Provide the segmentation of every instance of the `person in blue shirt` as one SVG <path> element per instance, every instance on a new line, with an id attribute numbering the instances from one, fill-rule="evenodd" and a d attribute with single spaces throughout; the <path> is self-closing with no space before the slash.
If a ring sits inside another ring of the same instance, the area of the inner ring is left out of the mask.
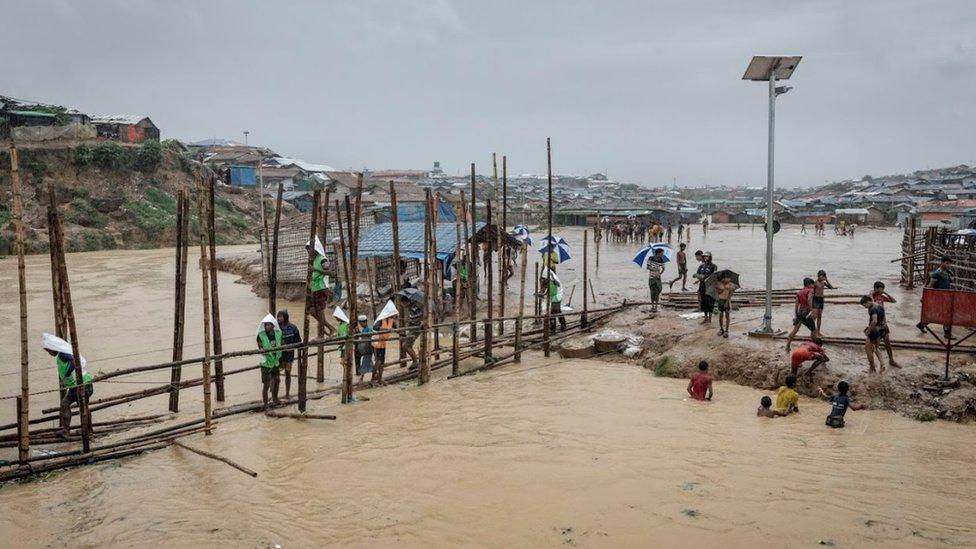
<path id="1" fill-rule="evenodd" d="M 822 388 L 818 388 L 820 395 L 830 401 L 832 406 L 829 414 L 825 421 L 825 425 L 834 428 L 842 428 L 846 425 L 844 417 L 848 409 L 855 410 L 863 410 L 866 406 L 853 404 L 848 394 L 849 390 L 849 384 L 845 381 L 840 381 L 837 385 L 837 395 L 828 395 Z"/>

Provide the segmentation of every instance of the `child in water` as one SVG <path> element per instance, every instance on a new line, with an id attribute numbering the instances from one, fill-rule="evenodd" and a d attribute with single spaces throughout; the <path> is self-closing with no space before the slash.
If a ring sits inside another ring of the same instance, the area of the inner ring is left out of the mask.
<path id="1" fill-rule="evenodd" d="M 757 417 L 762 417 L 773 418 L 781 416 L 786 416 L 788 413 L 780 410 L 775 410 L 771 408 L 772 402 L 771 398 L 768 396 L 763 396 L 760 401 L 760 405 L 756 413 Z"/>
<path id="2" fill-rule="evenodd" d="M 826 419 L 825 424 L 832 428 L 843 428 L 845 425 L 844 417 L 847 409 L 858 410 L 864 409 L 865 405 L 854 405 L 848 395 L 849 389 L 849 384 L 845 381 L 840 381 L 837 385 L 837 390 L 838 394 L 831 396 L 826 393 L 822 388 L 819 388 L 820 395 L 830 401 L 832 405 L 830 413 Z"/>
<path id="3" fill-rule="evenodd" d="M 712 377 L 707 373 L 708 367 L 708 362 L 703 360 L 699 362 L 698 367 L 699 371 L 692 376 L 686 389 L 689 395 L 696 400 L 703 401 L 712 399 Z"/>

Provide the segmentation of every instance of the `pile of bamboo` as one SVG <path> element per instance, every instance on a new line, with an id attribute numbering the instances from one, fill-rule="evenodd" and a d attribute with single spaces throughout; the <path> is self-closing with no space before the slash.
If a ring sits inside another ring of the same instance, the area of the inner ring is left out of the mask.
<path id="1" fill-rule="evenodd" d="M 662 305 L 678 309 L 698 309 L 698 292 L 670 292 L 663 295 L 661 299 Z M 751 307 L 765 307 L 765 290 L 738 290 L 733 294 L 732 301 L 733 306 L 738 308 Z M 772 305 L 794 305 L 798 289 L 778 289 L 772 292 Z M 858 304 L 861 294 L 842 293 L 842 294 L 827 291 L 830 293 L 825 293 L 825 299 L 827 303 L 840 304 Z"/>

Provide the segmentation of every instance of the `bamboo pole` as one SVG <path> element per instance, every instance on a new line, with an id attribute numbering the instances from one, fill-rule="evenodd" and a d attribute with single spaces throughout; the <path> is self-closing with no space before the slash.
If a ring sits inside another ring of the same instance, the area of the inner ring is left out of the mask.
<path id="1" fill-rule="evenodd" d="M 202 282 L 201 289 L 203 308 L 204 350 L 204 359 L 202 365 L 204 412 L 205 433 L 209 436 L 212 432 L 211 373 L 211 331 L 210 280 L 209 257 L 207 251 L 209 232 L 205 229 L 207 217 L 207 201 L 204 197 L 205 191 L 203 182 L 202 167 L 198 167 L 197 184 L 198 234 L 200 253 L 200 265 Z"/>
<path id="2" fill-rule="evenodd" d="M 279 244 L 281 213 L 284 188 L 282 183 L 279 182 L 275 204 L 274 228 L 272 235 L 272 243 L 270 251 L 271 258 L 270 262 L 269 288 L 268 301 L 269 299 L 269 313 L 273 315 L 277 314 L 277 273 Z M 313 250 L 314 248 L 314 239 L 313 241 Z"/>
<path id="3" fill-rule="evenodd" d="M 393 300 L 398 312 L 397 321 L 398 327 L 404 317 L 404 312 L 400 300 L 395 297 L 402 287 L 402 277 L 400 256 L 400 252 L 397 199 L 393 181 L 389 181 L 389 189 L 391 205 L 391 221 L 393 254 L 392 258 L 393 266 L 393 280 L 391 286 L 391 292 Z M 404 346 L 404 342 L 402 338 L 398 338 L 398 357 L 402 359 L 405 353 Z M 385 369 L 386 365 L 384 364 L 380 371 Z"/>
<path id="4" fill-rule="evenodd" d="M 517 352 L 515 356 L 515 362 L 521 362 L 522 336 L 523 323 L 525 300 L 527 259 L 528 251 L 527 243 L 523 241 L 521 245 L 520 272 L 520 286 L 518 315 L 516 320 L 515 337 L 515 348 Z"/>
<path id="5" fill-rule="evenodd" d="M 345 198 L 346 237 L 344 253 L 348 255 L 348 265 L 347 269 L 349 277 L 348 286 L 348 301 L 350 324 L 349 335 L 353 334 L 358 315 L 357 310 L 358 297 L 356 292 L 357 280 L 354 246 L 353 240 L 354 236 L 351 204 L 348 194 Z M 353 403 L 353 381 L 354 351 L 352 343 L 346 345 L 345 350 L 346 360 L 344 361 L 342 403 Z"/>
<path id="6" fill-rule="evenodd" d="M 175 267 L 174 316 L 174 336 L 172 358 L 174 362 L 181 361 L 183 357 L 185 334 L 186 274 L 187 270 L 189 213 L 188 206 L 188 193 L 184 187 L 178 190 L 177 213 L 177 233 Z M 179 411 L 179 396 L 181 375 L 182 369 L 181 365 L 173 365 L 171 373 L 171 386 L 169 398 L 169 410 L 174 413 Z"/>
<path id="7" fill-rule="evenodd" d="M 270 290 L 271 262 L 271 247 L 269 237 L 269 227 L 266 215 L 263 178 L 263 159 L 260 159 L 258 167 L 258 187 L 259 195 L 260 217 L 263 229 L 261 246 L 264 265 L 265 282 L 269 285 L 269 292 Z"/>
<path id="8" fill-rule="evenodd" d="M 587 326 L 587 319 L 588 301 L 587 296 L 588 274 L 588 231 L 584 229 L 583 236 L 583 290 L 582 294 L 583 298 L 583 313 L 581 317 L 581 323 L 584 330 Z"/>
<path id="9" fill-rule="evenodd" d="M 550 340 L 552 328 L 550 323 L 551 317 L 551 297 L 549 294 L 551 282 L 551 275 L 553 267 L 551 259 L 551 254 L 553 250 L 552 241 L 552 171 L 551 148 L 550 138 L 547 138 L 547 178 L 548 184 L 547 245 L 544 265 L 546 268 L 545 297 L 544 304 L 546 313 L 545 326 L 545 337 L 544 356 L 549 358 L 551 350 Z"/>
<path id="10" fill-rule="evenodd" d="M 173 445 L 198 455 L 222 462 L 252 477 L 257 477 L 258 473 L 227 458 L 208 452 L 190 447 L 178 442 L 173 441 Z"/>
<path id="11" fill-rule="evenodd" d="M 603 230 L 599 228 L 600 221 L 600 217 L 599 212 L 597 212 L 596 221 L 594 231 L 595 236 L 596 234 L 595 243 L 595 249 L 596 247 L 595 256 L 595 266 L 598 273 L 600 262 L 600 245 L 602 238 L 600 238 L 600 232 Z"/>
<path id="12" fill-rule="evenodd" d="M 534 299 L 534 306 L 533 325 L 537 325 L 539 322 L 539 318 L 541 314 L 540 296 L 539 294 L 540 270 L 539 263 L 537 260 L 535 264 L 534 289 L 533 293 Z"/>
<path id="13" fill-rule="evenodd" d="M 492 262 L 493 258 L 493 253 L 491 247 L 491 238 L 490 225 L 492 218 L 491 199 L 486 199 L 486 218 L 488 222 L 485 238 L 488 245 L 486 249 L 484 261 L 485 261 L 487 278 L 486 283 L 486 294 L 487 305 L 486 318 L 484 326 L 484 359 L 486 364 L 492 360 L 491 353 L 493 334 L 493 295 L 494 291 Z"/>
<path id="14" fill-rule="evenodd" d="M 48 203 L 47 211 L 48 219 L 48 229 L 52 278 L 52 286 L 55 332 L 58 337 L 67 340 L 68 337 L 63 295 L 63 285 L 60 278 L 59 259 L 63 252 L 60 247 L 63 240 L 63 231 L 60 224 L 60 218 L 57 214 L 54 201 Z M 59 413 L 58 418 L 62 430 L 68 426 L 63 423 L 63 414 L 65 406 L 62 404 L 67 391 L 64 381 L 59 377 Z"/>
<path id="15" fill-rule="evenodd" d="M 509 251 L 505 234 L 507 230 L 507 156 L 502 155 L 502 188 L 501 211 L 501 221 L 498 234 L 499 292 L 498 317 L 505 317 L 505 307 L 507 280 L 507 276 L 509 261 Z M 504 321 L 499 321 L 498 328 L 499 335 L 504 335 Z"/>
<path id="16" fill-rule="evenodd" d="M 10 160 L 11 164 L 10 170 L 12 186 L 14 222 L 16 238 L 20 323 L 21 371 L 21 394 L 17 400 L 17 411 L 18 421 L 22 432 L 19 438 L 18 457 L 20 463 L 25 463 L 29 456 L 29 430 L 28 426 L 29 406 L 29 376 L 28 319 L 26 277 L 25 252 L 25 233 L 23 217 L 23 200 L 18 161 L 17 150 L 12 136 L 9 143 Z"/>
<path id="17" fill-rule="evenodd" d="M 477 195 L 476 184 L 475 164 L 471 162 L 470 171 L 471 197 L 470 216 L 471 214 L 470 249 L 471 253 L 469 256 L 470 267 L 469 272 L 469 313 L 471 319 L 475 319 L 477 315 L 478 283 L 478 256 L 479 252 L 477 244 L 475 243 L 477 231 L 476 221 L 477 217 L 476 210 L 476 199 Z M 472 341 L 477 339 L 477 323 L 472 323 L 470 330 L 470 338 Z"/>
<path id="18" fill-rule="evenodd" d="M 216 261 L 216 235 L 215 212 L 215 195 L 216 177 L 211 174 L 207 187 L 209 199 L 208 204 L 208 224 L 209 258 L 211 293 L 213 352 L 219 357 L 223 352 L 222 343 L 218 283 Z M 214 362 L 214 370 L 216 394 L 216 399 L 219 403 L 224 401 L 224 389 L 223 362 L 218 357 Z"/>
<path id="19" fill-rule="evenodd" d="M 459 362 L 458 358 L 459 348 L 460 327 L 459 322 L 461 318 L 461 280 L 460 271 L 462 263 L 462 233 L 461 229 L 462 221 L 459 208 L 455 214 L 456 245 L 454 257 L 456 265 L 454 271 L 454 279 L 453 283 L 454 295 L 454 322 L 452 326 L 452 374 L 456 375 L 459 370 Z M 462 191 L 461 202 L 463 206 L 464 200 L 464 196 Z"/>
<path id="20" fill-rule="evenodd" d="M 431 306 L 432 304 L 431 316 L 434 324 L 438 324 L 442 319 L 440 314 L 443 310 L 442 301 L 443 297 L 442 286 L 443 279 L 442 272 L 438 265 L 437 252 L 438 248 L 437 243 L 437 229 L 439 222 L 439 195 L 432 195 L 431 199 L 431 231 L 430 235 L 431 243 L 431 254 L 430 258 L 431 272 Z M 435 358 L 440 359 L 440 331 L 439 327 L 434 327 L 433 342 L 433 346 L 436 353 Z"/>
<path id="21" fill-rule="evenodd" d="M 81 427 L 83 450 L 86 454 L 90 450 L 91 424 L 91 417 L 88 405 L 88 396 L 84 386 L 83 368 L 77 335 L 77 330 L 64 251 L 63 237 L 60 229 L 61 225 L 60 216 L 56 209 L 56 197 L 53 183 L 49 183 L 48 189 L 58 231 L 58 258 L 59 278 L 61 282 L 65 309 L 65 316 L 72 349 L 72 355 L 75 366 L 75 374 L 77 397 Z"/>
<path id="22" fill-rule="evenodd" d="M 366 272 L 368 289 L 370 293 L 369 298 L 371 317 L 374 322 L 378 315 L 376 299 L 376 293 L 377 293 L 375 281 L 376 277 L 376 259 L 367 257 L 366 260 Z"/>
<path id="23" fill-rule="evenodd" d="M 306 286 L 303 320 L 303 342 L 309 340 L 310 330 L 310 316 L 312 305 L 311 281 L 313 270 L 313 265 L 316 254 L 314 243 L 317 236 L 317 224 L 320 207 L 321 191 L 315 190 L 313 194 L 313 206 L 311 214 L 310 236 L 309 240 L 312 244 L 308 251 L 306 275 Z M 298 372 L 298 407 L 301 412 L 305 412 L 307 392 L 308 346 L 300 350 Z"/>
<path id="24" fill-rule="evenodd" d="M 323 250 L 328 244 L 328 229 L 329 223 L 328 219 L 330 191 L 326 189 L 324 198 L 319 215 L 322 222 L 319 230 L 323 244 Z M 323 383 L 325 371 L 324 364 L 324 347 L 318 346 L 316 356 L 316 383 Z M 318 339 L 323 339 L 325 335 L 327 323 L 326 319 L 327 311 L 322 310 L 320 317 L 316 319 L 317 327 L 317 335 Z M 329 331 L 333 333 L 335 332 L 334 328 L 329 325 Z M 333 276 L 335 276 L 335 269 L 333 268 Z M 339 261 L 338 256 L 335 261 Z"/>
<path id="25" fill-rule="evenodd" d="M 421 361 L 418 379 L 418 385 L 426 384 L 429 380 L 430 372 L 430 362 L 428 341 L 431 311 L 431 298 L 430 294 L 431 288 L 430 280 L 431 276 L 431 257 L 432 253 L 431 238 L 432 209 L 430 188 L 425 190 L 425 222 L 423 274 L 424 309 L 422 318 L 421 335 L 421 352 L 420 357 Z"/>
<path id="26" fill-rule="evenodd" d="M 336 416 L 328 414 L 317 414 L 285 413 L 269 411 L 264 414 L 274 418 L 311 419 L 330 420 L 336 420 Z"/>

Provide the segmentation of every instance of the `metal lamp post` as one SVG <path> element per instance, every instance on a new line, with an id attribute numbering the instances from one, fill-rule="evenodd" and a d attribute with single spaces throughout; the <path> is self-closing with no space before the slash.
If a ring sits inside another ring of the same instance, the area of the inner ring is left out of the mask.
<path id="1" fill-rule="evenodd" d="M 767 180 L 766 257 L 765 312 L 762 325 L 752 333 L 770 335 L 774 333 L 772 326 L 772 274 L 773 252 L 773 225 L 774 207 L 773 202 L 774 180 L 774 141 L 775 119 L 775 101 L 777 96 L 790 91 L 790 86 L 776 87 L 776 80 L 788 80 L 801 60 L 801 56 L 754 56 L 743 76 L 743 80 L 768 82 L 769 105 L 768 126 L 768 155 Z"/>

